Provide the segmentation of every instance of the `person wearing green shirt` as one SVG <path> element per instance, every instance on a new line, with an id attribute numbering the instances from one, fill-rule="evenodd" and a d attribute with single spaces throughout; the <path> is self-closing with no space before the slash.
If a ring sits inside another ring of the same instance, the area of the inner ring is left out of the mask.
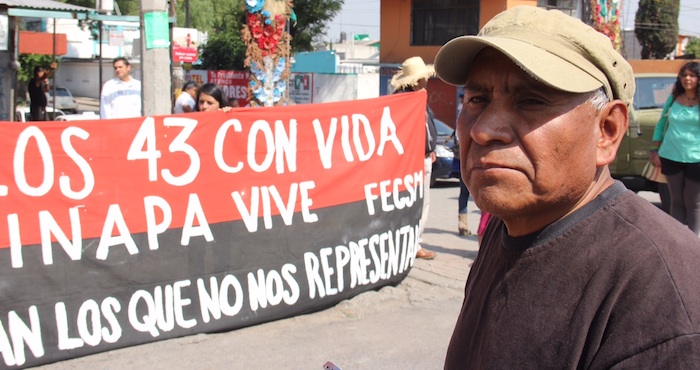
<path id="1" fill-rule="evenodd" d="M 670 212 L 671 216 L 687 226 L 700 237 L 700 102 L 698 93 L 698 76 L 700 76 L 700 62 L 689 62 L 681 68 L 669 99 L 656 126 L 653 137 L 650 159 L 654 164 L 662 167 L 662 172 L 666 177 L 671 199 Z"/>

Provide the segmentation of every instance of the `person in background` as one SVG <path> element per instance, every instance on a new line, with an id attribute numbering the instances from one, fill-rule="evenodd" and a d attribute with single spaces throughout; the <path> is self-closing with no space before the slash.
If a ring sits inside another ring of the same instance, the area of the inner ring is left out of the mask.
<path id="1" fill-rule="evenodd" d="M 121 57 L 114 59 L 113 64 L 116 77 L 107 81 L 102 87 L 100 103 L 100 117 L 103 119 L 108 119 L 138 117 L 142 115 L 141 82 L 130 76 L 131 68 L 129 61 L 126 58 Z"/>
<path id="2" fill-rule="evenodd" d="M 234 98 L 230 98 L 229 101 L 229 105 L 233 108 L 241 107 L 238 99 Z"/>
<path id="3" fill-rule="evenodd" d="M 427 87 L 429 78 L 435 75 L 434 69 L 432 65 L 426 65 L 421 57 L 411 57 L 404 61 L 400 69 L 392 78 L 390 83 L 395 93 L 400 93 L 423 90 Z M 435 152 L 437 141 L 437 131 L 434 121 L 434 115 L 428 104 L 426 104 L 426 119 L 425 123 L 426 135 L 423 190 L 424 188 L 423 201 L 423 207 L 418 236 L 420 241 L 428 217 L 429 203 L 430 182 L 433 162 L 437 159 Z M 416 258 L 427 259 L 435 259 L 436 253 L 425 249 L 419 245 Z"/>
<path id="4" fill-rule="evenodd" d="M 207 83 L 200 87 L 196 95 L 197 111 L 218 111 L 216 110 L 227 112 L 231 110 L 227 98 L 223 89 L 218 85 L 214 83 Z"/>
<path id="5" fill-rule="evenodd" d="M 453 160 L 453 168 L 458 175 L 460 189 L 460 193 L 458 199 L 458 233 L 463 236 L 467 236 L 472 234 L 468 226 L 468 209 L 469 191 L 461 176 L 461 162 L 459 158 L 459 143 L 456 127 L 455 130 L 452 134 L 454 145 L 455 156 Z M 460 92 L 457 112 L 461 112 L 464 94 Z"/>
<path id="6" fill-rule="evenodd" d="M 700 236 L 700 106 L 698 80 L 700 73 L 700 62 L 688 62 L 681 68 L 669 99 L 672 105 L 662 112 L 662 117 L 657 124 L 653 135 L 650 159 L 654 164 L 661 167 L 661 172 L 665 175 L 670 195 L 670 215 L 677 220 L 690 228 L 696 235 Z"/>
<path id="7" fill-rule="evenodd" d="M 503 12 L 488 21 L 476 36 L 460 36 L 443 45 L 435 57 L 436 75 L 449 84 L 464 86 L 464 105 L 458 121 L 462 175 L 478 208 L 494 215 L 485 230 L 479 252 L 470 269 L 463 302 L 446 355 L 444 369 L 700 369 L 700 239 L 686 227 L 612 178 L 609 168 L 628 129 L 628 114 L 636 87 L 631 65 L 615 50 L 609 38 L 579 20 L 560 11 L 520 5 Z"/>
<path id="8" fill-rule="evenodd" d="M 196 82 L 192 81 L 187 81 L 183 86 L 182 91 L 175 101 L 174 113 L 187 113 L 195 111 L 196 107 L 195 97 L 199 88 L 199 86 Z"/>
<path id="9" fill-rule="evenodd" d="M 28 82 L 28 91 L 30 98 L 30 116 L 31 121 L 43 121 L 47 120 L 46 111 L 47 101 L 46 92 L 49 92 L 49 79 L 58 65 L 53 61 L 48 69 L 42 66 L 36 66 L 34 69 L 34 77 Z"/>
<path id="10" fill-rule="evenodd" d="M 481 211 L 480 220 L 479 225 L 477 231 L 478 240 L 478 244 L 481 245 L 484 233 L 488 224 L 489 223 L 491 218 L 491 214 L 487 212 L 483 211 Z"/>

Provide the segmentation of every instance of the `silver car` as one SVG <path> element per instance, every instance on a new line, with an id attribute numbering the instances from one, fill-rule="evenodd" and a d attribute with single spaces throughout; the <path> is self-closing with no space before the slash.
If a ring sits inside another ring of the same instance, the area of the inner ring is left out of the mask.
<path id="1" fill-rule="evenodd" d="M 67 88 L 59 86 L 55 86 L 55 93 L 57 97 L 56 102 L 56 108 L 68 113 L 77 113 L 78 109 L 78 102 L 74 98 L 71 93 Z M 53 99 L 54 89 L 53 85 L 46 94 L 48 103 L 47 102 L 47 107 L 53 107 L 54 105 Z"/>

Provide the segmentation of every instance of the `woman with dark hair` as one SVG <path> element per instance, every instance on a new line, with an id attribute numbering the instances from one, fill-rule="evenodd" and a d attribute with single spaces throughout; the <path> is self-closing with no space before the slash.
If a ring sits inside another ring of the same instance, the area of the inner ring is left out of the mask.
<path id="1" fill-rule="evenodd" d="M 231 109 L 228 102 L 228 99 L 222 87 L 214 83 L 208 83 L 201 86 L 197 92 L 196 101 L 197 111 L 214 111 L 219 110 L 227 112 Z"/>
<path id="2" fill-rule="evenodd" d="M 686 225 L 700 237 L 700 104 L 698 84 L 700 73 L 700 62 L 689 62 L 681 68 L 675 85 L 655 129 L 651 147 L 650 159 L 654 164 L 661 166 L 662 172 L 666 177 L 671 199 L 670 213 L 672 217 Z"/>

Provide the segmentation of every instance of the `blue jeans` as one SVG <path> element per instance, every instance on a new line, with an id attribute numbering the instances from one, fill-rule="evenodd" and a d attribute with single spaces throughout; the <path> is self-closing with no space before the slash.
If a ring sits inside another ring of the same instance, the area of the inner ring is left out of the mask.
<path id="1" fill-rule="evenodd" d="M 458 202 L 458 206 L 459 214 L 465 214 L 469 211 L 467 211 L 468 200 L 470 195 L 469 191 L 466 186 L 461 177 L 461 169 L 460 162 L 459 158 L 454 158 L 452 166 L 453 172 L 456 171 L 457 178 L 459 179 L 460 187 L 460 193 Z"/>
<path id="2" fill-rule="evenodd" d="M 470 194 L 468 189 L 465 184 L 462 180 L 460 175 L 460 191 L 458 203 L 459 214 L 465 214 L 468 212 L 467 209 L 468 201 Z"/>

